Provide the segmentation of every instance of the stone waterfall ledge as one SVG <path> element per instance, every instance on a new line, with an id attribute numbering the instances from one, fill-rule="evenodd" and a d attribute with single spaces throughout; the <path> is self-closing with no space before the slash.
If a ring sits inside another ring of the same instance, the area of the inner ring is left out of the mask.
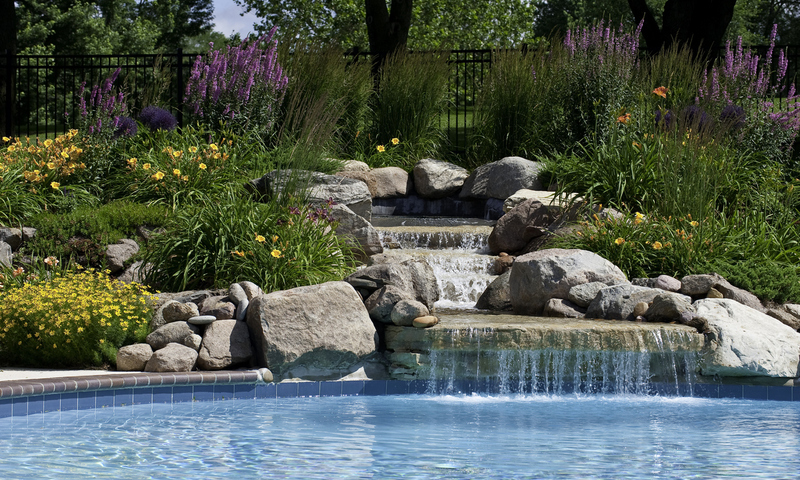
<path id="1" fill-rule="evenodd" d="M 586 351 L 677 352 L 700 352 L 704 346 L 704 336 L 691 327 L 675 324 L 647 323 L 607 320 L 586 320 L 510 315 L 439 315 L 440 323 L 432 328 L 420 329 L 410 327 L 386 326 L 386 348 L 395 352 L 428 352 L 432 350 L 542 350 L 549 349 Z"/>

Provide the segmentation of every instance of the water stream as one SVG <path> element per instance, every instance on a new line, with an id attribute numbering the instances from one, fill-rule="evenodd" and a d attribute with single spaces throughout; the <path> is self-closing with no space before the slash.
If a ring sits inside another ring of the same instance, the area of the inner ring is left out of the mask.
<path id="1" fill-rule="evenodd" d="M 474 309 L 476 300 L 496 276 L 492 272 L 496 258 L 488 253 L 487 242 L 492 224 L 481 220 L 448 219 L 379 219 L 375 222 L 384 245 L 389 252 L 424 257 L 433 268 L 439 285 L 440 299 L 435 306 L 441 324 L 426 330 L 392 327 L 387 328 L 387 345 L 390 350 L 420 354 L 397 368 L 403 378 L 428 379 L 430 393 L 455 393 L 465 391 L 532 394 L 539 393 L 603 393 L 648 394 L 660 389 L 690 394 L 699 351 L 704 339 L 691 328 L 678 325 L 580 319 L 558 319 L 483 312 Z"/>

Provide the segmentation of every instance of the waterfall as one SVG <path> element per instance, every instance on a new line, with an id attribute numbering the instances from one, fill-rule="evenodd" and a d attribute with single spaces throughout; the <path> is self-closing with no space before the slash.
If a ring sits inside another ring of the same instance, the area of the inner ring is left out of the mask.
<path id="1" fill-rule="evenodd" d="M 420 372 L 420 377 L 429 380 L 427 391 L 432 394 L 452 394 L 470 392 L 500 394 L 621 394 L 644 395 L 658 393 L 691 395 L 697 361 L 695 351 L 683 351 L 679 339 L 675 339 L 679 345 L 674 345 L 671 337 L 664 338 L 660 330 L 649 332 L 660 347 L 657 351 L 574 350 L 553 348 L 534 349 L 505 349 L 484 343 L 482 348 L 468 349 L 434 349 L 429 352 L 429 363 Z M 464 345 L 460 337 L 491 337 L 494 330 L 482 329 L 455 330 L 451 331 L 452 345 Z M 688 391 L 680 387 L 688 383 Z M 477 338 L 473 343 L 479 345 Z"/>

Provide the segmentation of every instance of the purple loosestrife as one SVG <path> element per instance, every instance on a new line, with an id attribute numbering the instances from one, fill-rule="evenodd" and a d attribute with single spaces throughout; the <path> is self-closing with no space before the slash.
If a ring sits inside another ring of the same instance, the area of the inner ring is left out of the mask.
<path id="1" fill-rule="evenodd" d="M 205 58 L 198 56 L 194 63 L 185 94 L 185 100 L 196 118 L 215 128 L 221 121 L 232 122 L 241 127 L 269 130 L 274 120 L 274 113 L 283 96 L 288 80 L 277 60 L 277 45 L 273 38 L 276 30 L 274 27 L 269 33 L 252 42 L 244 41 L 238 46 L 228 47 L 223 50 L 212 50 Z"/>
<path id="2" fill-rule="evenodd" d="M 94 85 L 87 97 L 86 92 L 86 83 L 84 82 L 78 92 L 80 110 L 79 129 L 92 135 L 105 135 L 110 138 L 115 136 L 118 127 L 127 110 L 124 93 L 120 92 L 114 93 L 114 84 L 122 70 L 118 67 L 114 73 L 103 81 L 101 85 Z"/>

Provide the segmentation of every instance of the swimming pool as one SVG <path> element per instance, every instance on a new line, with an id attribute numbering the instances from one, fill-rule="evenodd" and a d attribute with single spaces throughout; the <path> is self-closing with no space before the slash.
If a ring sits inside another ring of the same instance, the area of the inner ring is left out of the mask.
<path id="1" fill-rule="evenodd" d="M 563 395 L 402 395 L 260 399 L 140 405 L 99 409 L 63 411 L 0 419 L 0 478 L 82 479 L 87 478 L 141 479 L 278 478 L 326 479 L 335 478 L 660 478 L 797 478 L 800 467 L 800 403 L 680 397 Z"/>

